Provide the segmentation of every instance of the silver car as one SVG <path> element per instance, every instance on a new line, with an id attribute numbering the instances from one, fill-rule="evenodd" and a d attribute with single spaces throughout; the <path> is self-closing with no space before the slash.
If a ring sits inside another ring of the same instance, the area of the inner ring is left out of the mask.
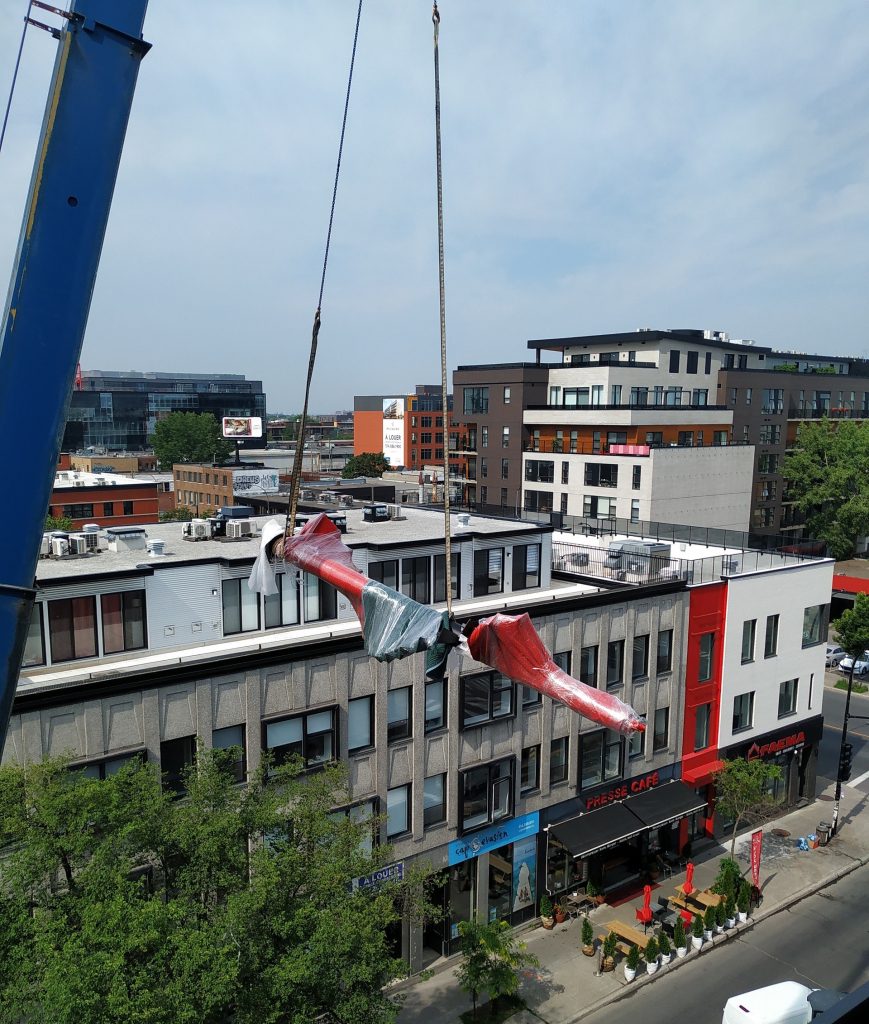
<path id="1" fill-rule="evenodd" d="M 825 663 L 827 667 L 836 667 L 846 655 L 847 652 L 840 646 L 829 643 L 826 646 L 826 658 Z"/>
<path id="2" fill-rule="evenodd" d="M 854 675 L 863 676 L 869 673 L 869 649 L 853 661 L 853 669 Z M 852 666 L 852 657 L 849 654 L 840 661 L 839 666 L 840 671 L 850 673 Z"/>

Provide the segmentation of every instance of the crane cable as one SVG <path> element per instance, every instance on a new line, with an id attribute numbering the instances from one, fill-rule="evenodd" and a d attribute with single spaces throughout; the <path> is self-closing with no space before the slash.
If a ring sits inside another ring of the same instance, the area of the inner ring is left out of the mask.
<path id="1" fill-rule="evenodd" d="M 443 500 L 444 508 L 445 556 L 445 590 L 448 615 L 452 615 L 452 574 L 449 478 L 449 425 L 447 379 L 444 250 L 442 168 L 439 67 L 439 36 L 440 14 L 435 0 L 432 15 L 433 28 L 436 158 L 439 280 L 440 347 L 443 424 L 444 484 Z"/>
<path id="2" fill-rule="evenodd" d="M 294 532 L 304 454 L 305 438 L 310 389 L 314 370 L 321 319 L 321 310 L 341 165 L 357 46 L 363 0 L 359 0 L 358 4 L 352 49 L 333 187 L 318 299 L 313 322 L 311 342 L 303 405 L 296 442 L 296 448 L 290 484 L 290 498 L 283 536 L 284 543 Z"/>
<path id="3" fill-rule="evenodd" d="M 24 26 L 22 32 L 14 68 L 11 86 L 0 131 L 0 151 L 2 151 L 3 142 L 5 137 L 13 96 L 15 89 L 27 30 L 29 22 L 30 13 L 32 8 L 32 0 L 29 1 L 24 19 Z"/>

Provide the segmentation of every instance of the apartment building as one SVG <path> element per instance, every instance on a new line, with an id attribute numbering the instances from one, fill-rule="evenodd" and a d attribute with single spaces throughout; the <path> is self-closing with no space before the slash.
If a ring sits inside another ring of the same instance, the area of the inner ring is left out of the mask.
<path id="1" fill-rule="evenodd" d="M 172 506 L 171 482 L 158 473 L 148 476 L 122 476 L 112 473 L 92 473 L 70 469 L 57 471 L 49 502 L 48 515 L 72 520 L 72 530 L 79 531 L 86 524 L 94 523 L 104 527 L 129 526 L 157 523 L 160 509 Z"/>
<path id="2" fill-rule="evenodd" d="M 451 455 L 456 448 L 456 439 L 451 435 L 452 395 L 448 396 L 445 427 L 442 389 L 440 385 L 418 385 L 413 395 L 390 395 L 358 396 L 354 397 L 353 430 L 354 455 L 383 451 L 391 467 L 421 470 L 425 467 L 443 465 L 445 449 L 452 438 Z"/>
<path id="3" fill-rule="evenodd" d="M 243 748 L 240 778 L 257 767 L 265 749 L 278 758 L 299 752 L 309 769 L 336 758 L 348 766 L 354 814 L 383 816 L 379 836 L 393 845 L 395 864 L 424 863 L 443 871 L 443 885 L 432 895 L 450 909 L 450 917 L 425 929 L 405 921 L 399 950 L 417 971 L 433 957 L 456 948 L 458 922 L 474 913 L 517 923 L 534 915 L 543 890 L 559 891 L 576 876 L 574 859 L 548 846 L 545 825 L 615 801 L 621 786 L 638 796 L 658 789 L 670 812 L 665 825 L 654 815 L 620 844 L 584 856 L 578 870 L 611 888 L 640 873 L 651 849 L 676 842 L 681 821 L 706 802 L 678 780 L 683 713 L 682 686 L 689 598 L 684 574 L 633 582 L 552 578 L 551 529 L 527 522 L 476 516 L 454 526 L 453 609 L 458 617 L 526 611 L 562 667 L 632 703 L 654 726 L 630 743 L 480 664 L 456 659 L 443 682 L 426 683 L 421 656 L 385 665 L 366 657 L 357 620 L 344 598 L 313 576 L 279 569 L 279 594 L 263 600 L 245 585 L 258 545 L 256 519 L 249 537 L 188 539 L 181 523 L 108 531 L 101 545 L 80 556 L 39 560 L 38 598 L 3 758 L 30 759 L 70 752 L 83 769 L 101 776 L 132 756 L 160 764 L 168 785 L 178 788 L 181 770 L 193 759 L 196 742 Z M 403 509 L 403 518 L 374 524 L 348 509 L 346 540 L 360 569 L 423 602 L 443 602 L 446 584 L 441 515 L 422 509 Z"/>

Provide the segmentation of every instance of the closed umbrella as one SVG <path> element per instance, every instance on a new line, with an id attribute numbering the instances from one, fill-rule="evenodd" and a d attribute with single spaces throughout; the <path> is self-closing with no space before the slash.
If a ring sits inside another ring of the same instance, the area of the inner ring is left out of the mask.
<path id="1" fill-rule="evenodd" d="M 683 888 L 684 895 L 690 895 L 694 890 L 693 884 L 694 866 L 693 862 L 687 862 L 686 875 L 686 879 Z"/>
<path id="2" fill-rule="evenodd" d="M 644 926 L 644 933 L 647 926 L 652 921 L 651 896 L 651 885 L 644 885 L 644 898 L 642 908 L 635 911 L 635 915 L 638 921 L 642 922 Z"/>

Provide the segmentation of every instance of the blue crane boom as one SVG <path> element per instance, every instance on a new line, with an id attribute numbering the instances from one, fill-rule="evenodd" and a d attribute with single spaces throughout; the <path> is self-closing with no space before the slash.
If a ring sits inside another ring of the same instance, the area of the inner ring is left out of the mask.
<path id="1" fill-rule="evenodd" d="M 74 0 L 61 33 L 0 334 L 0 467 L 14 487 L 14 500 L 0 501 L 0 751 L 4 742 L 35 598 L 35 570 L 71 393 L 81 349 L 140 62 L 150 47 L 141 37 L 148 0 Z"/>

